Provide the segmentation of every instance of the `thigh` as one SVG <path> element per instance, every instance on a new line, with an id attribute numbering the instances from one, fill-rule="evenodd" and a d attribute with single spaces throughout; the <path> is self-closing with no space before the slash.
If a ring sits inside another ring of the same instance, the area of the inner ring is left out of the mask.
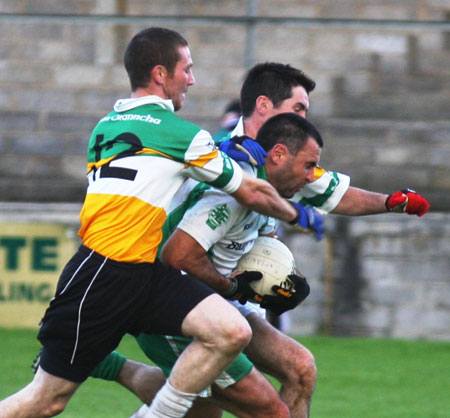
<path id="1" fill-rule="evenodd" d="M 282 402 L 277 391 L 269 381 L 264 377 L 265 376 L 254 367 L 251 372 L 242 379 L 232 385 L 225 388 L 220 388 L 214 384 L 212 388 L 212 398 L 215 403 L 222 408 L 240 417 L 276 416 L 279 409 L 285 407 Z"/>
<path id="2" fill-rule="evenodd" d="M 80 383 L 72 382 L 62 378 L 50 374 L 46 372 L 41 368 L 38 368 L 33 380 L 30 384 L 23 389 L 24 391 L 30 390 L 31 398 L 42 404 L 41 410 L 46 408 L 49 405 L 59 402 L 66 404 L 81 384 Z"/>
<path id="3" fill-rule="evenodd" d="M 216 418 L 221 418 L 223 414 L 222 409 L 213 403 L 210 399 L 197 397 L 193 404 L 193 405 L 185 416 L 185 418 L 197 418 L 201 417 Z"/>
<path id="4" fill-rule="evenodd" d="M 187 337 L 173 336 L 151 335 L 143 333 L 137 337 L 137 342 L 148 358 L 154 362 L 157 366 L 161 368 L 165 376 L 168 377 L 176 361 L 186 347 L 191 343 L 192 339 Z M 244 353 L 240 353 L 238 357 L 229 365 L 225 371 L 221 373 L 215 381 L 218 387 L 223 388 L 230 386 L 239 381 L 251 372 L 253 365 Z"/>
<path id="5" fill-rule="evenodd" d="M 249 326 L 246 320 L 235 307 L 230 304 L 227 300 L 216 294 L 212 294 L 200 302 L 195 308 L 190 311 L 183 321 L 182 327 L 183 335 L 197 338 L 205 342 L 214 341 L 219 344 L 221 338 L 227 338 L 237 330 L 249 330 Z"/>
<path id="6" fill-rule="evenodd" d="M 76 382 L 83 382 L 103 358 L 116 348 L 125 333 L 136 335 L 143 331 L 166 334 L 181 334 L 181 326 L 184 318 L 199 302 L 213 293 L 211 289 L 189 276 L 184 276 L 178 271 L 159 262 L 135 264 L 121 263 L 110 260 L 82 246 L 75 257 L 68 263 L 61 276 L 56 295 L 45 314 L 38 337 L 44 347 L 40 367 L 52 374 Z"/>
<path id="7" fill-rule="evenodd" d="M 215 293 L 212 289 L 202 282 L 195 278 L 156 260 L 154 270 L 152 274 L 152 283 L 149 298 L 146 302 L 140 319 L 137 324 L 137 331 L 148 334 L 159 334 L 180 336 L 183 335 L 182 326 L 184 319 L 204 300 Z"/>
<path id="8" fill-rule="evenodd" d="M 50 374 L 75 382 L 81 382 L 85 380 L 98 363 L 118 345 L 122 337 L 130 328 L 139 314 L 139 307 L 148 291 L 152 265 L 129 265 L 112 261 L 82 246 L 79 251 L 66 266 L 59 281 L 56 294 L 45 313 L 38 336 L 43 346 L 41 361 L 41 367 Z"/>

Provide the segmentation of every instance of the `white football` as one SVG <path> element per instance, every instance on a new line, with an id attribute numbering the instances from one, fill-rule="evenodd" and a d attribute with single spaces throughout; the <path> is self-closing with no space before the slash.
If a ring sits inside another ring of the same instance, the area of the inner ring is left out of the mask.
<path id="1" fill-rule="evenodd" d="M 286 277 L 290 274 L 296 274 L 296 267 L 293 255 L 287 246 L 275 238 L 269 237 L 258 237 L 255 241 L 254 245 L 250 252 L 243 256 L 239 261 L 235 270 L 242 271 L 260 271 L 263 275 L 261 280 L 250 282 L 250 285 L 255 292 L 261 296 L 268 295 L 276 295 L 272 290 L 272 286 L 278 285 L 287 290 L 291 290 L 292 282 Z"/>

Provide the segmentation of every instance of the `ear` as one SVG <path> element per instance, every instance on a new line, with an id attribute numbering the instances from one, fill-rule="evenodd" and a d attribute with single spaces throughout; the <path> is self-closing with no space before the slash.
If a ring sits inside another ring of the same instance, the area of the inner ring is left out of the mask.
<path id="1" fill-rule="evenodd" d="M 265 95 L 261 95 L 257 97 L 256 102 L 255 108 L 258 112 L 261 115 L 265 115 L 270 111 L 273 109 L 273 104 L 271 100 L 266 96 Z"/>
<path id="2" fill-rule="evenodd" d="M 277 165 L 282 163 L 285 159 L 289 152 L 286 146 L 283 144 L 277 143 L 279 144 L 275 144 L 273 148 L 269 151 L 269 157 L 273 164 Z"/>
<path id="3" fill-rule="evenodd" d="M 168 73 L 166 69 L 163 65 L 156 65 L 151 71 L 151 78 L 155 83 L 160 84 L 164 84 Z"/>

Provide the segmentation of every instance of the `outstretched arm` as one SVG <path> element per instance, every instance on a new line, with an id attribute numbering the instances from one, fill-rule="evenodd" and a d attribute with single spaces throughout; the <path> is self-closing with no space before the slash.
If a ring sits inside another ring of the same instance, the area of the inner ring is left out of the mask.
<path id="1" fill-rule="evenodd" d="M 385 203 L 388 195 L 369 191 L 350 186 L 339 203 L 331 213 L 336 214 L 352 216 L 357 216 L 375 214 L 388 212 Z"/>
<path id="2" fill-rule="evenodd" d="M 353 216 L 368 215 L 389 212 L 395 212 L 400 213 L 405 212 L 411 215 L 423 216 L 429 210 L 430 204 L 424 197 L 412 190 L 408 189 L 403 189 L 389 195 L 369 191 L 353 187 L 349 187 L 340 202 L 331 213 Z"/>

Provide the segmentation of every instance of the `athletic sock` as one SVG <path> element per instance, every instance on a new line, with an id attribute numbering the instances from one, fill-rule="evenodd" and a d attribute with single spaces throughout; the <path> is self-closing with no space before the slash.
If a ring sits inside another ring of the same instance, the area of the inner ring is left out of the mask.
<path id="1" fill-rule="evenodd" d="M 134 414 L 129 417 L 130 418 L 145 418 L 148 411 L 149 411 L 149 407 L 145 404 L 143 404 Z"/>
<path id="2" fill-rule="evenodd" d="M 183 418 L 192 405 L 198 394 L 193 394 L 181 392 L 172 387 L 168 380 L 167 380 L 163 387 L 158 392 L 152 402 L 145 418 Z"/>

